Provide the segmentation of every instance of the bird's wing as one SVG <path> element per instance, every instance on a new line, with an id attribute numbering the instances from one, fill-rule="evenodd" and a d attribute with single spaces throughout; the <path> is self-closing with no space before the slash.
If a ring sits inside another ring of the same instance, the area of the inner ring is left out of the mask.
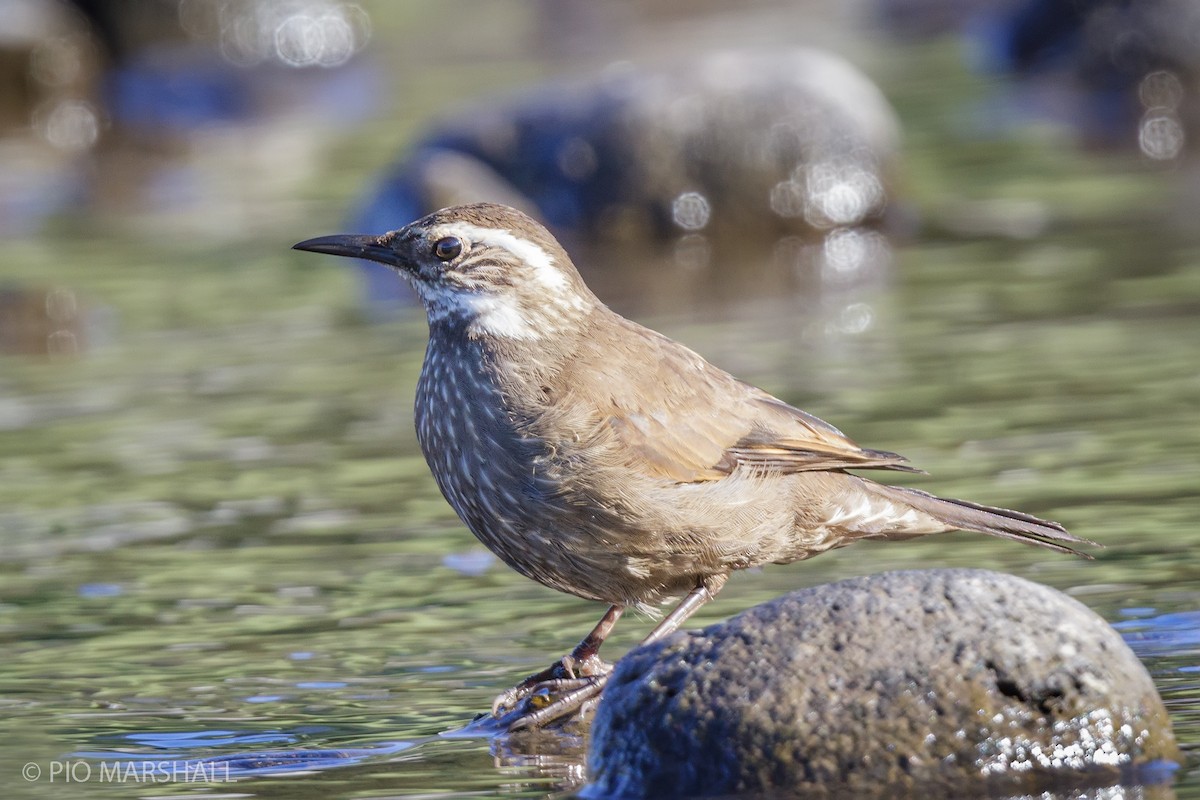
<path id="1" fill-rule="evenodd" d="M 613 413 L 607 421 L 625 448 L 660 475 L 683 483 L 720 479 L 741 465 L 783 473 L 861 468 L 884 469 L 919 472 L 906 464 L 906 458 L 895 453 L 861 448 L 826 422 L 767 395 L 713 407 L 662 407 L 648 413 Z"/>
<path id="2" fill-rule="evenodd" d="M 791 472 L 856 468 L 887 469 L 911 472 L 921 472 L 908 465 L 905 457 L 892 452 L 862 448 L 836 428 L 820 419 L 763 392 L 749 401 L 758 413 L 751 431 L 727 448 L 717 466 L 729 472 L 739 464 L 759 466 L 787 473 Z"/>
<path id="3" fill-rule="evenodd" d="M 782 473 L 807 471 L 870 468 L 920 472 L 906 465 L 906 459 L 894 453 L 861 448 L 833 426 L 727 374 L 680 344 L 643 329 L 643 336 L 650 336 L 640 358 L 616 360 L 623 365 L 622 374 L 609 374 L 612 358 L 590 364 L 587 392 L 595 400 L 602 425 L 611 431 L 623 458 L 665 478 L 683 483 L 722 479 L 741 464 Z"/>

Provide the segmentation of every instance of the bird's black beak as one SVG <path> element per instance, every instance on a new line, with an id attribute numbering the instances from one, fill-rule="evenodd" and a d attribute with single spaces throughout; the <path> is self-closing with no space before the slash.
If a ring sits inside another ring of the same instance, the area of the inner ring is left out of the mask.
<path id="1" fill-rule="evenodd" d="M 347 234 L 313 238 L 293 245 L 293 249 L 340 256 L 359 258 L 375 261 L 394 267 L 402 266 L 400 257 L 396 250 L 380 236 Z"/>

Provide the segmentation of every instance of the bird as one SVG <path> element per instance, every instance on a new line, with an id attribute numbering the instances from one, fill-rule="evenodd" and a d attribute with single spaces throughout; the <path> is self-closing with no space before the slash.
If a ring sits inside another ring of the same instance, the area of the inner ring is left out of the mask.
<path id="1" fill-rule="evenodd" d="M 489 202 L 447 207 L 387 233 L 330 235 L 299 242 L 294 249 L 381 262 L 409 281 L 427 313 L 429 337 L 415 396 L 415 421 L 419 444 L 440 490 L 470 531 L 511 569 L 547 587 L 610 606 L 602 618 L 571 653 L 497 697 L 491 713 L 511 731 L 544 726 L 596 703 L 612 668 L 598 656 L 600 647 L 627 608 L 659 615 L 660 606 L 679 600 L 642 642 L 661 640 L 718 593 L 732 573 L 761 565 L 797 562 L 863 539 L 905 539 L 958 530 L 978 532 L 1090 558 L 1079 546 L 1099 546 L 1039 517 L 870 480 L 855 473 L 861 469 L 921 473 L 898 453 L 861 447 L 832 425 L 730 375 L 686 346 L 612 311 L 587 287 L 567 252 L 544 226 L 517 209 Z"/>

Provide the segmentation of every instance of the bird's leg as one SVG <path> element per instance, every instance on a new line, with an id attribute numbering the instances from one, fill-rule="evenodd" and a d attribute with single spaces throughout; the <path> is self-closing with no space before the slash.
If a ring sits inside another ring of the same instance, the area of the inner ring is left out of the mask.
<path id="1" fill-rule="evenodd" d="M 584 710 L 596 701 L 608 680 L 609 672 L 587 678 L 585 684 L 568 692 L 548 705 L 519 717 L 509 724 L 508 732 L 539 727 L 577 710 Z M 681 624 L 718 593 L 727 580 L 728 575 L 717 575 L 702 579 L 697 585 L 642 641 L 642 645 L 660 640 L 677 630 Z"/>
<path id="2" fill-rule="evenodd" d="M 561 663 L 565 671 L 573 673 L 575 677 L 581 677 L 600 672 L 606 673 L 611 670 L 611 665 L 605 663 L 598 657 L 598 651 L 623 613 L 625 607 L 618 605 L 612 605 L 596 625 Z"/>
<path id="3" fill-rule="evenodd" d="M 546 688 L 552 691 L 573 688 L 580 679 L 586 680 L 593 676 L 604 674 L 611 670 L 611 666 L 598 657 L 598 651 L 624 611 L 624 606 L 612 605 L 601 619 L 570 653 L 544 670 L 528 676 L 515 686 L 498 696 L 493 702 L 493 715 L 498 716 L 506 709 L 512 707 L 523 698 L 540 688 Z"/>
<path id="4" fill-rule="evenodd" d="M 642 641 L 642 645 L 651 643 L 664 638 L 674 632 L 703 605 L 714 598 L 727 581 L 729 575 L 715 575 L 701 580 L 697 585 L 672 612 L 665 617 Z"/>

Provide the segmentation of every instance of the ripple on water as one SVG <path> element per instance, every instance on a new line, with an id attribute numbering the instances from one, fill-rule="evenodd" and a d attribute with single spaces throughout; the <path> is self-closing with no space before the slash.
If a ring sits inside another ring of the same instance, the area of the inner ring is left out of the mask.
<path id="1" fill-rule="evenodd" d="M 160 733 L 134 733 L 114 737 L 138 747 L 151 748 L 154 752 L 134 755 L 122 750 L 83 751 L 72 754 L 76 758 L 99 762 L 110 774 L 136 776 L 157 776 L 160 781 L 170 776 L 195 782 L 218 782 L 241 776 L 302 772 L 354 765 L 368 759 L 393 755 L 413 747 L 416 742 L 406 741 L 387 742 L 358 747 L 235 751 L 212 755 L 213 749 L 293 744 L 306 738 L 298 734 L 280 731 L 262 732 L 222 730 Z"/>

